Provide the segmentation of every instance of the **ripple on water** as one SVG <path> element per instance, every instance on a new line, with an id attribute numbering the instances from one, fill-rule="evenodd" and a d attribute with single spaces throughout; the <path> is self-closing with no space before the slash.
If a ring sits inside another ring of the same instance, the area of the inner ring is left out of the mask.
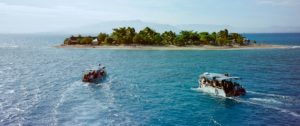
<path id="1" fill-rule="evenodd" d="M 253 124 L 258 125 L 299 125 L 299 96 L 300 92 L 299 83 L 299 48 L 279 50 L 210 51 L 144 51 L 80 49 L 62 49 L 52 48 L 53 45 L 60 44 L 65 36 L 56 37 L 26 36 L 13 36 L 9 37 L 0 35 L 0 125 L 192 125 L 232 125 L 236 122 L 241 125 Z M 198 85 L 197 81 L 199 74 L 206 71 L 211 72 L 231 73 L 243 78 L 242 83 L 249 91 L 245 96 L 235 99 L 225 99 L 189 89 Z M 100 63 L 106 65 L 108 72 L 111 77 L 108 81 L 98 85 L 88 85 L 80 81 L 83 70 L 92 65 Z M 1 43 L 12 43 L 12 45 L 1 47 Z M 13 40 L 4 42 L 4 37 Z M 19 46 L 13 48 L 14 43 Z"/>

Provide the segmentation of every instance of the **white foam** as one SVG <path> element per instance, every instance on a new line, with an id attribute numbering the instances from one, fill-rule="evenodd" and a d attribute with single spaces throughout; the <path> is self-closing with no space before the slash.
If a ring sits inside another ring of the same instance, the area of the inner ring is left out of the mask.
<path id="1" fill-rule="evenodd" d="M 215 125 L 222 126 L 221 124 L 212 117 L 211 116 L 211 120 Z"/>
<path id="2" fill-rule="evenodd" d="M 110 84 L 111 86 L 111 81 L 109 80 L 108 82 L 97 84 L 93 84 L 85 83 L 80 80 L 78 80 L 69 85 L 61 94 L 60 98 L 57 103 L 54 107 L 53 109 L 54 113 L 54 122 L 57 126 L 58 122 L 57 118 L 62 115 L 60 114 L 62 113 L 60 109 L 60 108 L 65 106 L 63 105 L 68 102 L 72 102 L 74 100 L 70 99 L 70 95 L 72 95 L 79 90 L 84 90 L 84 92 L 79 92 L 82 93 L 89 93 L 84 96 L 84 97 L 80 98 L 77 99 L 80 100 L 84 100 L 84 98 L 94 94 L 96 90 L 97 91 L 101 92 L 102 96 L 106 98 L 102 99 L 101 98 L 101 102 L 97 99 L 92 99 L 86 100 L 82 103 L 86 108 L 82 108 L 78 106 L 73 106 L 73 108 L 72 109 L 84 112 L 70 120 L 69 122 L 72 121 L 76 120 L 79 118 L 83 118 L 81 117 L 90 113 L 86 112 L 85 112 L 87 108 L 94 108 L 98 109 L 89 115 L 91 115 L 96 114 L 99 110 L 99 112 L 106 111 L 111 111 L 112 108 L 117 108 L 115 100 L 114 92 L 111 89 Z M 116 113 L 112 115 L 119 118 L 123 118 L 126 117 L 126 116 L 119 113 Z M 82 104 L 81 103 L 77 103 L 80 104 Z"/>
<path id="3" fill-rule="evenodd" d="M 283 98 L 290 98 L 290 96 L 278 95 L 278 94 L 264 93 L 251 91 L 247 91 L 247 93 L 249 93 L 261 95 L 274 97 Z"/>
<path id="4" fill-rule="evenodd" d="M 16 92 L 13 90 L 9 90 L 4 93 L 6 94 L 12 94 Z"/>
<path id="5" fill-rule="evenodd" d="M 277 104 L 283 104 L 283 103 L 279 101 L 274 99 L 262 98 L 250 98 L 250 100 L 262 102 L 266 103 Z"/>
<path id="6" fill-rule="evenodd" d="M 255 105 L 261 106 L 265 108 L 276 110 L 280 112 L 285 113 L 291 115 L 295 117 L 300 117 L 300 114 L 297 113 L 289 110 L 277 107 L 264 104 L 253 102 L 245 100 L 234 98 L 229 98 L 232 99 L 238 102 L 247 103 Z"/>
<path id="7" fill-rule="evenodd" d="M 25 110 L 18 108 L 13 108 L 16 110 L 22 112 L 26 111 Z"/>
<path id="8" fill-rule="evenodd" d="M 18 48 L 20 46 L 16 45 L 7 43 L 4 43 L 0 45 L 0 48 Z"/>
<path id="9" fill-rule="evenodd" d="M 201 91 L 201 88 L 197 87 L 199 88 L 191 88 L 191 90 L 196 91 Z"/>
<path id="10" fill-rule="evenodd" d="M 295 49 L 296 48 L 300 48 L 300 46 L 290 46 L 290 48 Z"/>

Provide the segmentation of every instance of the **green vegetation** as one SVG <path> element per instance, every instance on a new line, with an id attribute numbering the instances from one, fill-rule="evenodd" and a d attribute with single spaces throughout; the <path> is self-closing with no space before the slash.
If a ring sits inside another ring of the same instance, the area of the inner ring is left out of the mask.
<path id="1" fill-rule="evenodd" d="M 91 44 L 93 40 L 93 39 L 89 37 L 85 37 L 81 39 L 79 43 L 82 44 Z"/>
<path id="2" fill-rule="evenodd" d="M 98 42 L 100 43 L 104 43 L 105 39 L 109 37 L 109 35 L 105 33 L 100 33 L 97 37 Z"/>
<path id="3" fill-rule="evenodd" d="M 147 27 L 142 30 L 138 32 L 132 27 L 122 27 L 118 28 L 115 28 L 111 34 L 101 33 L 96 37 L 86 36 L 88 37 L 83 37 L 80 35 L 76 37 L 72 36 L 65 39 L 64 44 L 68 45 L 77 44 L 82 44 L 105 45 L 159 45 L 157 46 L 166 45 L 184 46 L 193 45 L 208 45 L 221 46 L 242 45 L 246 45 L 250 44 L 250 41 L 245 39 L 241 34 L 235 33 L 229 33 L 227 29 L 222 30 L 216 33 L 216 32 L 209 33 L 209 32 L 182 31 L 178 34 L 172 31 L 166 31 L 161 34 L 152 29 Z M 254 40 L 253 43 L 257 43 Z"/>

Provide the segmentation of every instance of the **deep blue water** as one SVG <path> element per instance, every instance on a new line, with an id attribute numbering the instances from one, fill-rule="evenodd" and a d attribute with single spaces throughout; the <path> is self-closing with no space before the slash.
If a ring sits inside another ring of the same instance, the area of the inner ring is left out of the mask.
<path id="1" fill-rule="evenodd" d="M 60 49 L 52 47 L 61 43 L 66 36 L 60 35 L 0 35 L 0 125 L 127 125 L 131 126 L 136 125 L 230 125 L 300 125 L 300 48 L 288 49 L 237 50 L 227 51 L 156 51 L 146 50 L 142 51 L 124 50 L 69 49 Z M 237 98 L 221 98 L 193 90 L 197 85 L 198 75 L 204 72 L 213 72 L 228 73 L 243 78 L 240 83 L 249 91 L 245 96 Z M 300 34 L 246 34 L 248 38 L 257 40 L 263 43 L 294 45 L 300 45 Z M 93 65 L 97 65 L 99 63 L 104 64 L 107 68 L 109 76 L 103 84 L 91 86 L 81 82 L 82 71 Z"/>

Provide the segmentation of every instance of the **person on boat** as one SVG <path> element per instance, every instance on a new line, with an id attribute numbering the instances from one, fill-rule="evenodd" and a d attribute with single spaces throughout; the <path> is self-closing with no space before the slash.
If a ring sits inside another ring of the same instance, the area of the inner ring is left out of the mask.
<path id="1" fill-rule="evenodd" d="M 213 87 L 217 87 L 216 82 L 214 79 L 212 82 Z"/>
<path id="2" fill-rule="evenodd" d="M 217 77 L 213 77 L 212 81 L 212 85 L 213 87 L 217 87 L 216 78 Z"/>
<path id="3" fill-rule="evenodd" d="M 212 86 L 210 85 L 212 85 L 211 82 L 212 81 L 206 80 L 206 85 Z"/>
<path id="4" fill-rule="evenodd" d="M 221 88 L 222 88 L 219 83 L 220 82 L 216 80 L 215 83 L 216 83 L 216 87 Z"/>
<path id="5" fill-rule="evenodd" d="M 91 73 L 87 73 L 86 76 L 86 80 L 89 80 L 90 74 Z"/>
<path id="6" fill-rule="evenodd" d="M 207 87 L 209 84 L 209 80 L 205 79 L 204 83 Z"/>
<path id="7" fill-rule="evenodd" d="M 102 69 L 100 72 L 101 77 L 102 75 L 103 77 L 105 73 Z"/>
<path id="8" fill-rule="evenodd" d="M 83 78 L 83 80 L 87 80 L 87 75 L 85 74 Z"/>
<path id="9" fill-rule="evenodd" d="M 204 84 L 205 82 L 205 78 L 202 77 L 201 79 L 201 83 Z"/>
<path id="10" fill-rule="evenodd" d="M 104 65 L 102 68 L 101 66 L 103 65 L 99 64 L 99 69 L 105 69 Z"/>
<path id="11" fill-rule="evenodd" d="M 89 72 L 89 80 L 93 79 L 93 73 L 91 72 Z"/>
<path id="12" fill-rule="evenodd" d="M 96 78 L 96 72 L 94 70 L 92 73 L 93 78 Z"/>
<path id="13" fill-rule="evenodd" d="M 87 73 L 85 76 L 86 81 L 87 80 L 89 79 L 89 75 Z"/>
<path id="14" fill-rule="evenodd" d="M 228 77 L 229 77 L 229 74 L 227 73 L 223 74 Z"/>
<path id="15" fill-rule="evenodd" d="M 97 78 L 98 76 L 98 72 L 95 72 L 94 70 L 94 78 Z"/>

